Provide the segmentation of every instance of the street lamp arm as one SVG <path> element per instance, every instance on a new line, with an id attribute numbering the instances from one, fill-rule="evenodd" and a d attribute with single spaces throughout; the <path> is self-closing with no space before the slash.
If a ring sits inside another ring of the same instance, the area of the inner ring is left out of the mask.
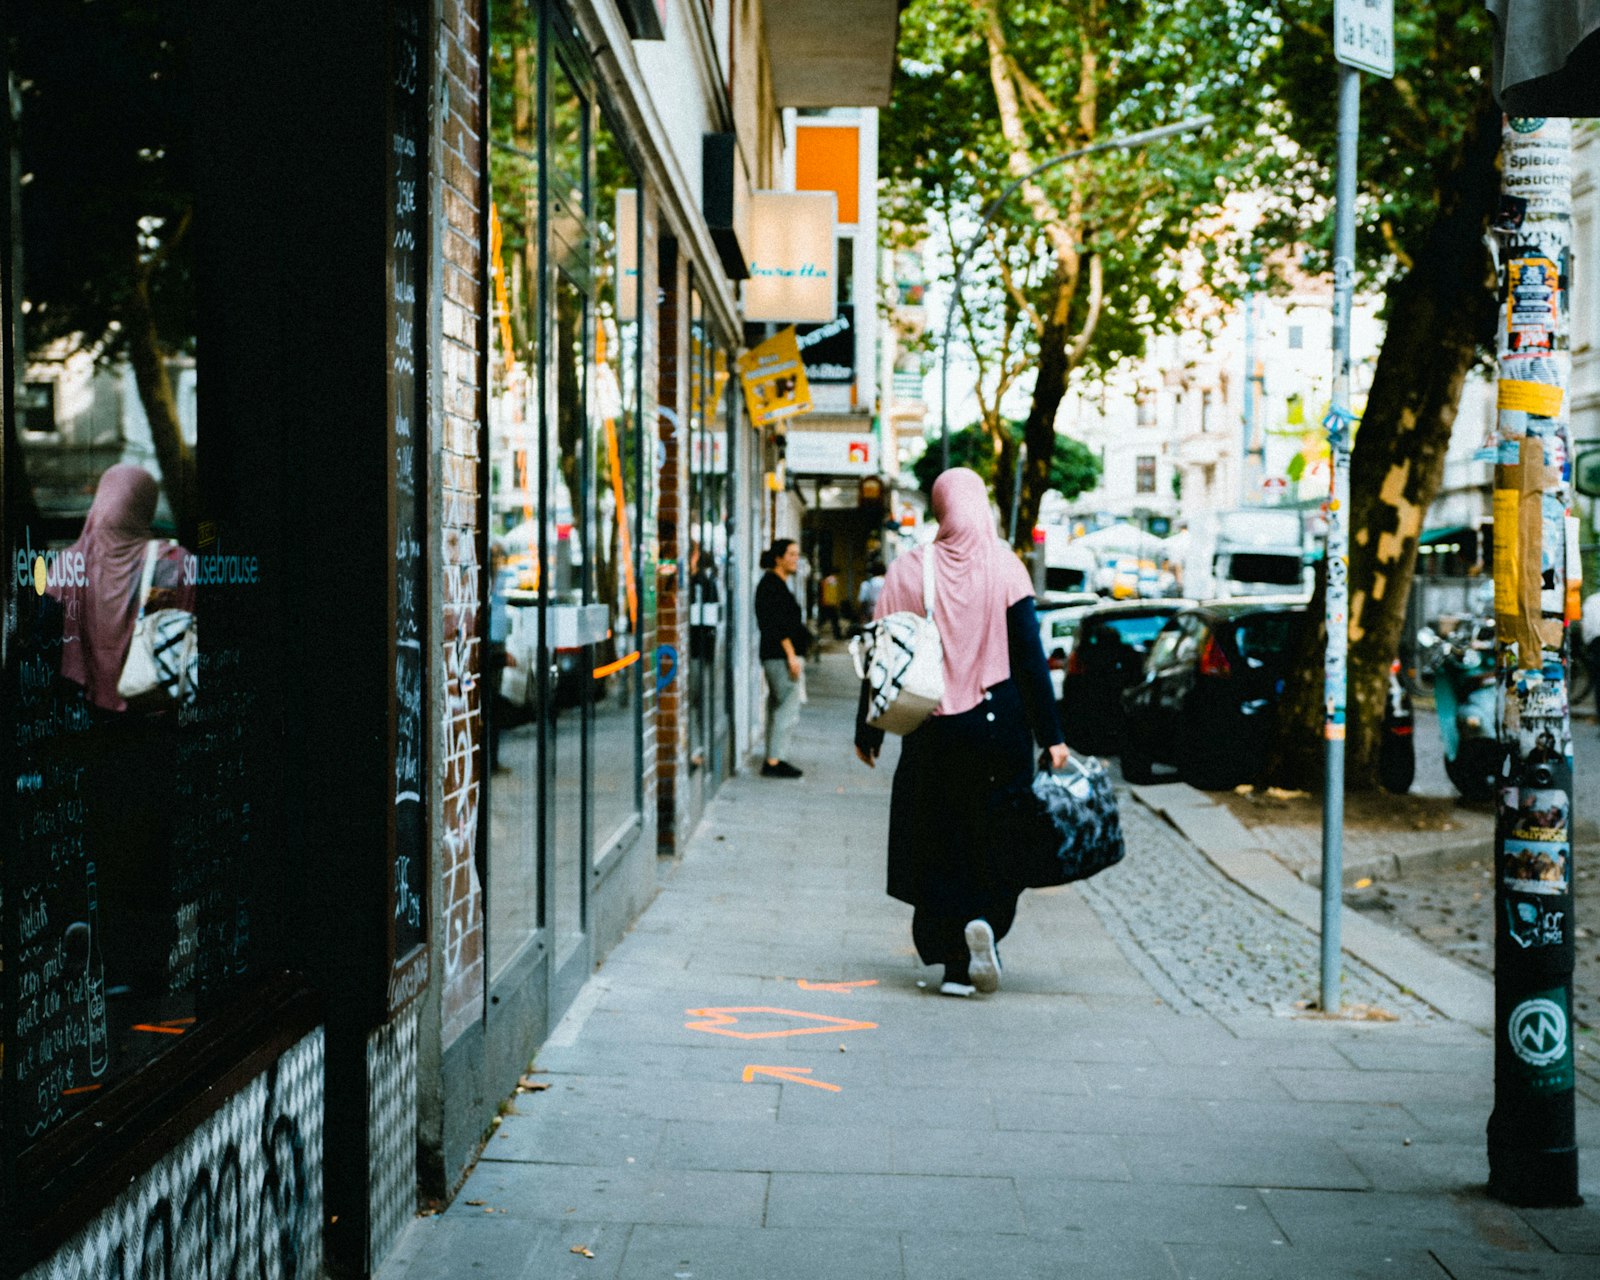
<path id="1" fill-rule="evenodd" d="M 948 361 L 954 314 L 958 304 L 965 270 L 989 223 L 1004 204 L 1022 185 L 1041 174 L 1071 160 L 1090 154 L 1111 150 L 1136 148 L 1164 138 L 1205 128 L 1214 122 L 1214 115 L 1204 114 L 1176 123 L 1100 141 L 1049 158 L 1013 180 L 983 210 L 978 227 L 957 255 L 951 293 L 944 323 L 941 356 L 941 445 L 943 470 L 950 468 L 948 406 Z"/>

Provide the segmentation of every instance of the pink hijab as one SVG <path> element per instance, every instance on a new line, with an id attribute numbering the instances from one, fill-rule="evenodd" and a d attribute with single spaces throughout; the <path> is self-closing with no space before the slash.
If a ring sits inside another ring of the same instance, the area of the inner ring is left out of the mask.
<path id="1" fill-rule="evenodd" d="M 997 535 L 983 480 L 971 469 L 958 468 L 942 472 L 932 488 L 932 508 L 940 527 L 934 543 L 897 557 L 889 568 L 875 615 L 880 618 L 896 611 L 922 611 L 922 559 L 927 554 L 935 555 L 935 619 L 943 646 L 945 693 L 934 714 L 955 715 L 979 705 L 985 689 L 1011 677 L 1005 612 L 1012 604 L 1033 594 L 1032 582 L 1019 559 Z"/>
<path id="2" fill-rule="evenodd" d="M 65 606 L 61 674 L 84 688 L 91 703 L 108 711 L 124 711 L 126 703 L 117 693 L 117 685 L 126 657 L 138 611 L 139 586 L 158 496 L 157 482 L 142 466 L 125 463 L 112 466 L 102 475 L 80 536 L 65 555 L 83 557 L 85 582 L 80 586 L 74 573 L 62 572 L 60 583 L 47 591 Z"/>

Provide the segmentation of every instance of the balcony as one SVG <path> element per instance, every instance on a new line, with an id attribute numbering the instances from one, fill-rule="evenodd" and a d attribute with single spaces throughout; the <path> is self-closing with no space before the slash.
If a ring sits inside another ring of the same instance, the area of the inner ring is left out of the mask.
<path id="1" fill-rule="evenodd" d="M 892 382 L 894 399 L 898 404 L 921 404 L 924 399 L 924 374 L 914 371 L 894 371 Z"/>

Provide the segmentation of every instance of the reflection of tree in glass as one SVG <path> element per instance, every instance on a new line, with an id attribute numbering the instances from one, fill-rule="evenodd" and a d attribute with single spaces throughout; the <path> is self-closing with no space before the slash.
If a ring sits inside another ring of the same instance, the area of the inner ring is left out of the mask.
<path id="1" fill-rule="evenodd" d="M 506 272 L 513 332 L 518 356 L 531 357 L 538 332 L 534 320 L 538 277 L 538 174 L 537 19 L 524 0 L 512 0 L 494 9 L 489 58 L 491 150 L 490 165 L 493 196 L 502 231 L 501 269 Z"/>
<path id="2" fill-rule="evenodd" d="M 105 366 L 126 360 L 133 372 L 180 537 L 192 543 L 198 519 L 195 457 L 183 438 L 166 360 L 194 350 L 196 324 L 191 229 L 193 206 L 193 104 L 187 0 L 150 0 L 92 3 L 88 0 L 35 0 L 27 6 L 26 35 L 13 44 L 11 70 L 20 93 L 19 146 L 22 184 L 23 294 L 28 305 L 22 343 L 31 358 L 59 340 L 92 354 Z"/>

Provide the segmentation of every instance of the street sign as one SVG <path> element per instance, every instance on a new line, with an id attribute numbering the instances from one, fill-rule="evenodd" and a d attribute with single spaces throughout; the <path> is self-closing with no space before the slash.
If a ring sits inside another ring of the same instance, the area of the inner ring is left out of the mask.
<path id="1" fill-rule="evenodd" d="M 1589 497 L 1600 497 L 1600 448 L 1585 448 L 1578 451 L 1573 468 L 1574 486 L 1580 494 Z"/>
<path id="2" fill-rule="evenodd" d="M 1393 0 L 1334 0 L 1334 53 L 1337 61 L 1366 72 L 1390 79 L 1394 78 Z"/>

